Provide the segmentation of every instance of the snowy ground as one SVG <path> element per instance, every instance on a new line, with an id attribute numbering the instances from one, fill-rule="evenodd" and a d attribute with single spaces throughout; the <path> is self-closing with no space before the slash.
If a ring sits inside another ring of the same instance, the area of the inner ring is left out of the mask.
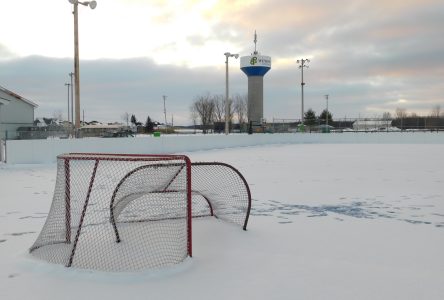
<path id="1" fill-rule="evenodd" d="M 222 161 L 233 165 L 243 173 L 250 185 L 254 201 L 248 231 L 244 232 L 239 228 L 214 219 L 194 220 L 193 249 L 194 257 L 175 267 L 130 274 L 108 273 L 71 269 L 36 260 L 26 252 L 38 235 L 50 206 L 55 180 L 55 164 L 43 165 L 0 165 L 0 299 L 267 299 L 444 299 L 444 145 L 304 145 L 269 146 L 187 153 L 193 161 Z"/>

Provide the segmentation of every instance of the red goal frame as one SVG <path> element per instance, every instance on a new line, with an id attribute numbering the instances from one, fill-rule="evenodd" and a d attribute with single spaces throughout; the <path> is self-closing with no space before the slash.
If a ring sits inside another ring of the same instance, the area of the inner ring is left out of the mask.
<path id="1" fill-rule="evenodd" d="M 191 161 L 186 155 L 172 155 L 150 154 L 118 154 L 96 153 L 69 153 L 69 154 L 58 155 L 58 159 L 64 159 L 65 175 L 65 185 L 66 189 L 65 198 L 65 215 L 66 237 L 66 242 L 71 244 L 71 215 L 70 208 L 71 204 L 70 195 L 70 160 L 95 160 L 95 164 L 92 176 L 91 176 L 87 195 L 81 215 L 80 221 L 73 243 L 74 243 L 67 267 L 71 267 L 75 253 L 77 244 L 82 227 L 84 217 L 86 213 L 90 195 L 94 181 L 97 168 L 99 161 L 155 161 L 159 160 L 164 161 L 183 160 L 185 164 L 187 177 L 187 192 L 187 248 L 189 257 L 192 257 L 192 212 L 191 201 L 192 197 L 191 184 Z M 95 159 L 92 157 L 98 157 Z"/>

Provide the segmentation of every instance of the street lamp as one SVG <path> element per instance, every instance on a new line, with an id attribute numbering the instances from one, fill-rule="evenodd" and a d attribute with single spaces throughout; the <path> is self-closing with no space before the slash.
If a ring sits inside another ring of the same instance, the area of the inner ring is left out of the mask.
<path id="1" fill-rule="evenodd" d="M 80 127 L 80 83 L 79 74 L 79 48 L 78 27 L 78 3 L 85 6 L 89 6 L 91 9 L 95 9 L 97 5 L 97 1 L 86 1 L 82 2 L 77 0 L 68 0 L 74 7 L 73 13 L 74 17 L 74 66 L 75 88 L 75 128 L 77 131 Z"/>
<path id="2" fill-rule="evenodd" d="M 311 61 L 308 59 L 301 59 L 296 61 L 298 62 L 296 63 L 300 64 L 299 67 L 301 70 L 301 96 L 302 100 L 301 103 L 301 123 L 303 126 L 304 122 L 304 85 L 305 85 L 303 76 L 303 72 L 304 68 L 308 68 L 308 66 L 307 64 Z"/>
<path id="3" fill-rule="evenodd" d="M 224 53 L 224 54 L 226 57 L 226 62 L 225 60 L 226 68 L 226 90 L 225 109 L 225 134 L 228 135 L 229 133 L 229 93 L 228 74 L 228 61 L 229 57 L 235 57 L 236 60 L 239 56 L 239 54 L 232 54 L 229 52 Z"/>

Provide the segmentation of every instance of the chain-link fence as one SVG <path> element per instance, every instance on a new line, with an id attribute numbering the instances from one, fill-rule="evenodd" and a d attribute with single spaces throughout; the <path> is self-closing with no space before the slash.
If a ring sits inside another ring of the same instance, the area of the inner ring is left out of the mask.
<path id="1" fill-rule="evenodd" d="M 376 132 L 388 132 L 411 131 L 444 131 L 444 117 L 407 117 L 403 118 L 392 119 L 374 118 L 348 118 L 329 120 L 327 121 L 323 119 L 304 120 L 304 126 L 301 126 L 302 123 L 300 119 L 285 119 L 273 118 L 273 122 L 266 124 L 268 131 L 279 133 L 290 132 Z"/>

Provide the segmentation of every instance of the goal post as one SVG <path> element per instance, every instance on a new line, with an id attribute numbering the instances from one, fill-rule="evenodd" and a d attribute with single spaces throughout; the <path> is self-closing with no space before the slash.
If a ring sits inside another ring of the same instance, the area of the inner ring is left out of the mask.
<path id="1" fill-rule="evenodd" d="M 71 153 L 57 156 L 57 176 L 52 205 L 42 231 L 29 251 L 36 257 L 65 266 L 106 271 L 132 271 L 175 264 L 192 255 L 192 217 L 212 216 L 239 225 L 246 231 L 251 205 L 251 194 L 246 180 L 238 170 L 226 163 L 191 163 L 189 157 L 182 155 L 108 154 L 96 153 Z"/>

